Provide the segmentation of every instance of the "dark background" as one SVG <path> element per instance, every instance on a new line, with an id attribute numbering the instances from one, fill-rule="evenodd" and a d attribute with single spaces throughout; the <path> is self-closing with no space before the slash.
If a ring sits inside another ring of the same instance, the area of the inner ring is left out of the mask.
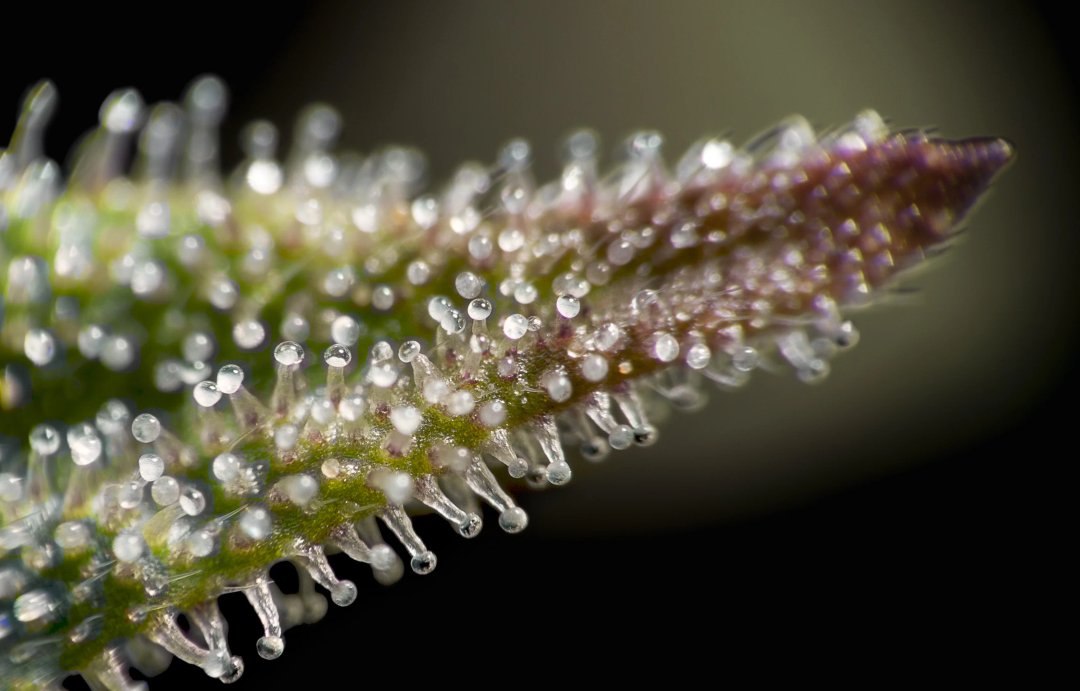
<path id="1" fill-rule="evenodd" d="M 48 8 L 6 21 L 0 56 L 0 131 L 11 131 L 19 95 L 36 79 L 48 76 L 60 86 L 61 109 L 49 132 L 48 153 L 60 161 L 77 136 L 94 124 L 101 99 L 117 86 L 136 86 L 148 101 L 178 98 L 193 76 L 212 71 L 228 81 L 234 104 L 225 131 L 227 161 L 239 160 L 234 136 L 249 119 L 266 116 L 284 129 L 304 103 L 324 99 L 343 110 L 346 146 L 366 150 L 387 141 L 414 144 L 426 152 L 436 182 L 467 157 L 491 161 L 499 144 L 518 134 L 533 140 L 540 174 L 555 174 L 558 137 L 574 126 L 589 125 L 611 146 L 634 127 L 656 127 L 667 135 L 669 158 L 704 133 L 725 132 L 742 141 L 793 111 L 828 126 L 872 105 L 900 126 L 937 125 L 944 136 L 1003 135 L 1015 142 L 1019 159 L 975 216 L 964 244 L 917 280 L 917 304 L 882 307 L 856 319 L 864 340 L 819 388 L 760 374 L 744 393 L 720 394 L 704 412 L 665 423 L 658 447 L 615 455 L 600 467 L 577 465 L 569 488 L 520 496 L 533 521 L 522 536 L 500 535 L 492 515 L 481 537 L 465 543 L 432 518 L 417 524 L 440 560 L 436 573 L 383 589 L 352 563 L 334 562 L 361 587 L 358 602 L 313 626 L 288 631 L 284 658 L 266 663 L 254 653 L 257 623 L 239 595 L 223 598 L 233 648 L 249 665 L 237 689 L 351 678 L 357 686 L 391 678 L 404 683 L 562 681 L 573 667 L 591 683 L 626 682 L 645 674 L 719 679 L 744 649 L 772 656 L 777 667 L 803 649 L 818 651 L 814 669 L 831 670 L 884 653 L 875 680 L 926 660 L 1032 675 L 1045 667 L 1022 662 L 1034 648 L 1053 659 L 1055 647 L 1039 620 L 1065 608 L 1053 589 L 1076 539 L 1065 539 L 1075 405 L 1077 114 L 1071 22 L 1050 7 L 1031 3 L 598 2 L 321 4 L 311 6 L 147 5 L 126 13 Z M 211 686 L 199 670 L 175 662 L 153 689 Z"/>

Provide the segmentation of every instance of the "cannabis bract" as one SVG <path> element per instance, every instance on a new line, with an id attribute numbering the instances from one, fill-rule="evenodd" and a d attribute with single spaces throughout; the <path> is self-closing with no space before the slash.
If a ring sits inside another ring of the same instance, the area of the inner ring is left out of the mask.
<path id="1" fill-rule="evenodd" d="M 797 117 L 741 149 L 721 140 L 703 140 L 668 169 L 655 132 L 634 134 L 613 172 L 599 176 L 594 136 L 584 131 L 569 138 L 562 177 L 542 186 L 530 175 L 528 144 L 511 141 L 492 167 L 466 163 L 437 193 L 419 190 L 423 161 L 412 149 L 390 148 L 367 157 L 332 152 L 340 118 L 326 105 L 306 110 L 284 165 L 275 158 L 276 131 L 266 122 L 252 124 L 244 137 L 245 161 L 227 178 L 219 172 L 217 131 L 227 97 L 220 81 L 203 77 L 190 88 L 183 105 L 145 107 L 134 90 L 110 95 L 67 180 L 42 154 L 41 135 L 57 98 L 48 82 L 31 90 L 9 148 L 0 156 L 0 431 L 7 440 L 0 463 L 0 677 L 13 689 L 48 687 L 74 671 L 102 689 L 130 689 L 129 664 L 146 664 L 147 641 L 227 682 L 240 677 L 244 664 L 227 647 L 217 596 L 243 592 L 266 628 L 256 652 L 267 659 L 281 655 L 294 604 L 267 576 L 270 565 L 285 558 L 297 564 L 306 593 L 318 583 L 339 606 L 355 600 L 354 584 L 337 578 L 325 558 L 329 548 L 368 564 L 384 583 L 400 577 L 404 565 L 377 527 L 389 528 L 416 573 L 431 573 L 437 562 L 409 522 L 412 509 L 427 506 L 467 538 L 481 531 L 481 503 L 493 506 L 502 530 L 520 532 L 528 519 L 496 478 L 501 472 L 539 486 L 570 481 L 567 447 L 589 459 L 656 439 L 648 409 L 661 404 L 695 407 L 707 381 L 738 388 L 759 368 L 791 370 L 807 382 L 824 378 L 834 355 L 858 340 L 844 310 L 867 304 L 899 274 L 942 243 L 1012 154 L 1002 139 L 941 141 L 917 132 L 891 132 L 874 112 L 861 113 L 849 126 L 819 135 Z M 123 168 L 132 139 L 139 149 L 130 173 Z"/>

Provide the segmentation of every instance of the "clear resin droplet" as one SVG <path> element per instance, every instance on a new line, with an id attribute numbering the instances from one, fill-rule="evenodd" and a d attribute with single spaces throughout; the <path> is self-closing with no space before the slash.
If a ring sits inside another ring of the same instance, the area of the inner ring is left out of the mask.
<path id="1" fill-rule="evenodd" d="M 696 370 L 704 369 L 709 364 L 711 357 L 711 352 L 708 346 L 702 343 L 698 343 L 690 347 L 686 355 L 686 362 L 689 367 Z"/>
<path id="2" fill-rule="evenodd" d="M 359 322 L 351 316 L 343 315 L 336 318 L 331 326 L 331 337 L 335 343 L 342 344 L 348 346 L 355 346 L 361 334 L 361 328 Z"/>
<path id="3" fill-rule="evenodd" d="M 398 351 L 398 356 L 401 361 L 405 363 L 411 363 L 421 351 L 421 346 L 419 342 L 414 340 L 409 340 L 402 343 Z"/>
<path id="4" fill-rule="evenodd" d="M 88 423 L 80 423 L 68 429 L 67 439 L 73 461 L 76 465 L 85 466 L 95 462 L 101 456 L 103 448 L 102 442 L 94 427 Z"/>
<path id="5" fill-rule="evenodd" d="M 528 517 L 525 511 L 519 507 L 514 506 L 502 512 L 499 517 L 499 524 L 501 529 L 508 533 L 514 534 L 520 532 L 526 528 L 528 524 Z"/>
<path id="6" fill-rule="evenodd" d="M 241 348 L 247 350 L 252 350 L 259 347 L 263 342 L 266 336 L 265 328 L 260 322 L 253 320 L 243 320 L 235 324 L 233 328 L 233 337 L 236 344 Z"/>
<path id="7" fill-rule="evenodd" d="M 185 487 L 181 492 L 179 498 L 179 504 L 184 513 L 190 516 L 196 516 L 202 513 L 206 507 L 206 499 L 204 494 L 196 488 L 192 487 Z"/>
<path id="8" fill-rule="evenodd" d="M 228 482 L 234 479 L 238 474 L 240 470 L 240 461 L 238 457 L 231 453 L 227 452 L 218 455 L 212 462 L 211 471 L 215 478 L 223 482 Z"/>
<path id="9" fill-rule="evenodd" d="M 484 298 L 477 298 L 470 301 L 467 311 L 470 318 L 476 320 L 483 320 L 488 318 L 491 314 L 493 310 L 493 306 L 491 302 Z"/>
<path id="10" fill-rule="evenodd" d="M 279 636 L 264 636 L 259 638 L 256 644 L 256 648 L 259 655 L 262 659 L 272 660 L 281 656 L 285 648 L 285 643 L 283 638 Z"/>
<path id="11" fill-rule="evenodd" d="M 665 333 L 654 335 L 653 348 L 653 354 L 656 359 L 662 362 L 666 363 L 674 361 L 678 356 L 680 350 L 678 341 L 671 334 Z"/>
<path id="12" fill-rule="evenodd" d="M 528 320 L 524 315 L 518 314 L 512 314 L 506 318 L 503 324 L 503 331 L 506 337 L 512 340 L 516 340 L 522 338 L 528 330 Z"/>
<path id="13" fill-rule="evenodd" d="M 580 301 L 571 295 L 560 295 L 556 301 L 556 306 L 557 310 L 562 317 L 569 319 L 576 317 L 580 311 Z"/>
<path id="14" fill-rule="evenodd" d="M 337 343 L 328 347 L 324 353 L 324 361 L 331 367 L 343 368 L 351 362 L 352 355 L 350 350 L 347 346 Z"/>
<path id="15" fill-rule="evenodd" d="M 244 380 L 244 374 L 242 369 L 238 366 L 234 364 L 228 364 L 221 367 L 218 372 L 216 381 L 218 389 L 222 394 L 231 395 L 237 392 L 240 388 Z"/>
<path id="16" fill-rule="evenodd" d="M 494 400 L 484 403 L 480 408 L 479 413 L 479 417 L 482 424 L 487 427 L 492 428 L 498 427 L 506 420 L 508 412 L 505 403 L 499 400 Z"/>
<path id="17" fill-rule="evenodd" d="M 180 486 L 176 479 L 170 476 L 162 476 L 152 483 L 151 490 L 151 495 L 154 501 L 160 506 L 167 506 L 175 503 L 179 500 L 180 494 Z"/>
<path id="18" fill-rule="evenodd" d="M 162 427 L 159 420 L 152 414 L 144 413 L 137 416 L 132 422 L 131 430 L 134 437 L 137 441 L 144 443 L 151 443 L 157 440 L 161 432 Z"/>
<path id="19" fill-rule="evenodd" d="M 421 414 L 419 410 L 412 406 L 400 406 L 391 409 L 389 417 L 391 422 L 398 431 L 405 435 L 410 436 L 416 431 L 422 420 Z"/>
<path id="20" fill-rule="evenodd" d="M 591 382 L 599 382 L 606 378 L 609 367 L 607 360 L 601 355 L 593 353 L 586 356 L 582 361 L 581 369 L 583 378 Z"/>
<path id="21" fill-rule="evenodd" d="M 303 349 L 298 343 L 291 341 L 285 341 L 278 344 L 274 350 L 274 359 L 278 364 L 286 366 L 291 366 L 299 364 L 303 359 L 304 353 Z"/>
<path id="22" fill-rule="evenodd" d="M 251 506 L 243 511 L 238 522 L 239 527 L 242 533 L 249 538 L 255 540 L 261 540 L 265 538 L 269 535 L 272 525 L 272 519 L 268 510 L 260 506 Z"/>
<path id="23" fill-rule="evenodd" d="M 140 455 L 139 462 L 139 472 L 142 479 L 147 482 L 153 482 L 160 478 L 164 471 L 164 461 L 158 454 L 150 453 Z"/>
<path id="24" fill-rule="evenodd" d="M 459 295 L 466 299 L 472 299 L 477 298 L 483 287 L 483 280 L 475 274 L 469 271 L 465 271 L 458 274 L 455 279 L 455 288 Z"/>
<path id="25" fill-rule="evenodd" d="M 48 364 L 54 359 L 57 349 L 56 342 L 52 334 L 44 329 L 35 328 L 27 331 L 24 340 L 24 353 L 31 362 L 38 366 L 44 366 Z"/>
<path id="26" fill-rule="evenodd" d="M 112 546 L 113 553 L 118 560 L 122 562 L 133 562 L 142 556 L 146 546 L 141 535 L 131 532 L 123 532 L 114 539 Z"/>
<path id="27" fill-rule="evenodd" d="M 50 425 L 42 424 L 33 428 L 29 436 L 29 442 L 33 451 L 42 455 L 50 455 L 56 453 L 59 448 L 61 440 L 60 435 L 56 428 Z"/>
<path id="28" fill-rule="evenodd" d="M 222 394 L 215 381 L 206 380 L 198 383 L 193 389 L 193 397 L 197 404 L 202 407 L 207 408 L 213 407 L 221 398 Z"/>

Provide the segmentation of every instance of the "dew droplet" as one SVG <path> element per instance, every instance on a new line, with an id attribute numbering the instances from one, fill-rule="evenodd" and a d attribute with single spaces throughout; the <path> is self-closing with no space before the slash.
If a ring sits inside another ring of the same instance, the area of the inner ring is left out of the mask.
<path id="1" fill-rule="evenodd" d="M 132 270 L 130 285 L 133 293 L 137 296 L 143 297 L 150 296 L 161 288 L 165 281 L 166 271 L 162 264 L 156 261 L 139 261 Z"/>
<path id="2" fill-rule="evenodd" d="M 410 565 L 415 574 L 425 575 L 430 573 L 436 568 L 437 562 L 436 554 L 428 550 L 411 557 Z"/>

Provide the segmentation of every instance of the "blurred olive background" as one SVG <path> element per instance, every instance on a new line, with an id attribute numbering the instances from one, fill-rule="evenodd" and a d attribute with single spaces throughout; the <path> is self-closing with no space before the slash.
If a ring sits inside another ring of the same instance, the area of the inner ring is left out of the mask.
<path id="1" fill-rule="evenodd" d="M 441 558 L 435 575 L 381 590 L 359 568 L 350 571 L 362 588 L 361 602 L 316 626 L 290 632 L 285 658 L 269 664 L 254 656 L 254 616 L 228 601 L 234 647 L 250 664 L 240 687 L 302 679 L 316 661 L 325 674 L 369 665 L 413 682 L 444 665 L 492 664 L 497 672 L 570 661 L 611 679 L 649 668 L 677 675 L 707 672 L 718 640 L 681 633 L 685 617 L 753 639 L 754 631 L 840 624 L 853 631 L 885 631 L 901 626 L 1010 632 L 1027 611 L 1013 578 L 1049 570 L 1038 537 L 1058 523 L 1064 507 L 1052 496 L 1073 450 L 1054 448 L 1074 423 L 1076 290 L 1077 101 L 1064 15 L 1037 4 L 996 2 L 666 2 L 561 0 L 557 2 L 319 3 L 287 7 L 176 4 L 171 18 L 102 15 L 36 17 L 1 44 L 0 97 L 8 101 L 0 129 L 10 131 L 18 95 L 39 76 L 57 81 L 63 103 L 47 147 L 60 160 L 77 134 L 95 122 L 97 104 L 115 86 L 136 86 L 148 100 L 177 99 L 190 78 L 207 70 L 224 76 L 234 93 L 225 157 L 238 160 L 234 137 L 246 120 L 265 116 L 287 129 L 303 104 L 323 99 L 343 111 L 345 146 L 364 151 L 389 142 L 415 145 L 428 155 L 432 181 L 441 181 L 464 159 L 492 160 L 500 144 L 517 135 L 531 139 L 541 177 L 556 174 L 558 142 L 572 127 L 589 126 L 600 132 L 611 151 L 634 128 L 658 128 L 672 159 L 702 134 L 725 133 L 742 142 L 790 113 L 801 113 L 821 127 L 843 123 L 864 107 L 874 107 L 898 126 L 933 126 L 944 136 L 1002 135 L 1014 142 L 1019 158 L 973 217 L 958 248 L 906 283 L 918 291 L 855 317 L 863 342 L 834 363 L 833 375 L 820 387 L 759 373 L 744 392 L 714 392 L 708 409 L 668 420 L 656 447 L 615 454 L 601 466 L 575 465 L 575 480 L 566 488 L 521 497 L 533 520 L 526 534 L 508 539 L 492 527 L 467 544 L 431 519 L 419 523 Z M 172 669 L 158 688 L 202 682 L 198 671 Z M 400 648 L 405 635 L 420 636 L 423 646 Z M 628 673 L 623 657 L 639 661 Z"/>

